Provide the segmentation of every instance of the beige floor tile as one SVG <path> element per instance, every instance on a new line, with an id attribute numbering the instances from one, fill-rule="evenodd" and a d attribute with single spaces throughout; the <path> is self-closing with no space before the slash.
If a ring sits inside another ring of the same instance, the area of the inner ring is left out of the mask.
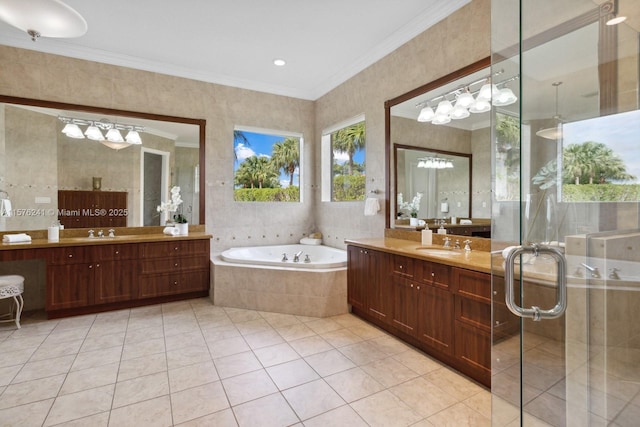
<path id="1" fill-rule="evenodd" d="M 263 318 L 260 318 L 248 321 L 239 323 L 235 323 L 235 325 L 239 331 L 243 336 L 273 330 L 272 326 Z"/>
<path id="2" fill-rule="evenodd" d="M 217 381 L 171 394 L 171 404 L 173 416 L 173 423 L 178 424 L 220 411 L 229 407 L 228 401 L 221 383 Z"/>
<path id="3" fill-rule="evenodd" d="M 460 401 L 470 397 L 484 390 L 485 389 L 474 382 L 456 373 L 448 368 L 444 368 L 430 372 L 424 376 L 425 378 L 440 388 Z"/>
<path id="4" fill-rule="evenodd" d="M 393 359 L 401 363 L 417 373 L 423 375 L 441 368 L 445 365 L 413 349 L 410 349 L 394 355 Z"/>
<path id="5" fill-rule="evenodd" d="M 298 340 L 303 338 L 313 336 L 317 334 L 303 323 L 294 324 L 278 327 L 277 326 L 276 331 L 282 336 L 285 341 L 289 341 Z"/>
<path id="6" fill-rule="evenodd" d="M 417 413 L 424 417 L 428 417 L 456 404 L 458 400 L 430 382 L 421 377 L 406 382 L 391 388 L 389 390 Z"/>
<path id="7" fill-rule="evenodd" d="M 109 422 L 110 415 L 110 411 L 106 411 L 101 413 L 100 413 L 86 417 L 62 423 L 56 425 L 56 427 L 88 427 L 86 426 L 95 427 L 107 427 Z"/>
<path id="8" fill-rule="evenodd" d="M 195 419 L 175 426 L 178 427 L 237 427 L 238 425 L 236 421 L 234 413 L 231 409 L 226 409 L 197 419 Z"/>
<path id="9" fill-rule="evenodd" d="M 364 365 L 383 358 L 387 357 L 387 354 L 381 351 L 368 341 L 366 341 L 342 347 L 338 350 L 357 365 Z"/>
<path id="10" fill-rule="evenodd" d="M 259 319 L 263 319 L 259 312 L 251 310 L 240 309 L 236 308 L 225 308 L 224 310 L 229 318 L 235 323 L 240 323 Z"/>
<path id="11" fill-rule="evenodd" d="M 0 368 L 12 366 L 25 364 L 29 360 L 31 356 L 36 350 L 35 348 L 30 349 L 16 350 L 10 350 L 5 347 L 5 343 L 2 343 L 3 350 L 0 354 Z"/>
<path id="12" fill-rule="evenodd" d="M 28 349 L 35 350 L 44 342 L 48 335 L 16 335 L 14 332 L 8 339 L 3 342 L 3 346 L 12 350 L 23 350 Z"/>
<path id="13" fill-rule="evenodd" d="M 202 330 L 203 334 L 206 341 L 209 345 L 215 344 L 217 341 L 241 336 L 240 332 L 237 329 L 234 324 L 229 321 L 230 323 L 213 327 L 208 327 Z"/>
<path id="14" fill-rule="evenodd" d="M 400 354 L 409 350 L 417 351 L 412 348 L 412 347 L 396 338 L 388 335 L 385 335 L 372 339 L 368 341 L 373 345 L 379 350 L 389 355 L 395 355 Z"/>
<path id="15" fill-rule="evenodd" d="M 331 350 L 326 352 L 315 354 L 304 358 L 309 365 L 322 377 L 330 375 L 356 367 L 356 365 L 345 356 L 337 350 Z"/>
<path id="16" fill-rule="evenodd" d="M 387 390 L 385 390 L 352 403 L 352 407 L 371 427 L 385 427 L 408 426 L 421 420 L 423 417 L 415 412 L 397 397 Z"/>
<path id="17" fill-rule="evenodd" d="M 324 378 L 325 380 L 346 402 L 352 402 L 384 390 L 384 386 L 374 379 L 360 368 L 354 368 Z"/>
<path id="18" fill-rule="evenodd" d="M 491 420 L 461 403 L 458 403 L 428 418 L 428 421 L 436 426 L 449 427 L 491 427 Z"/>
<path id="19" fill-rule="evenodd" d="M 148 426 L 169 427 L 173 425 L 172 419 L 171 404 L 169 396 L 163 396 L 150 400 L 148 400 L 137 403 L 112 410 L 109 422 L 109 426 L 118 427 L 133 427 Z"/>
<path id="20" fill-rule="evenodd" d="M 325 333 L 341 329 L 344 327 L 334 320 L 330 318 L 322 318 L 324 319 L 319 319 L 311 321 L 305 324 L 316 333 L 319 334 Z"/>
<path id="21" fill-rule="evenodd" d="M 323 337 L 328 343 L 337 348 L 357 343 L 364 340 L 359 336 L 347 329 L 340 329 L 325 333 L 319 335 Z"/>
<path id="22" fill-rule="evenodd" d="M 185 347 L 200 346 L 205 346 L 206 344 L 204 338 L 200 329 L 198 330 L 187 334 L 181 335 L 175 335 L 166 337 L 166 347 L 167 351 L 177 350 Z"/>
<path id="23" fill-rule="evenodd" d="M 212 358 L 207 346 L 204 345 L 200 346 L 196 346 L 186 347 L 166 352 L 168 368 L 171 369 L 187 366 L 208 361 Z"/>
<path id="24" fill-rule="evenodd" d="M 110 364 L 78 371 L 71 372 L 67 375 L 61 390 L 60 391 L 60 395 L 64 395 L 111 384 L 115 384 L 117 379 L 120 363 L 116 362 Z"/>
<path id="25" fill-rule="evenodd" d="M 10 427 L 14 426 L 27 427 L 41 427 L 48 414 L 51 407 L 54 402 L 54 399 L 48 399 L 24 405 L 0 410 L 0 420 L 2 420 L 2 425 Z"/>
<path id="26" fill-rule="evenodd" d="M 122 345 L 110 348 L 79 353 L 73 362 L 71 369 L 72 371 L 76 371 L 104 365 L 120 361 L 122 354 Z"/>
<path id="27" fill-rule="evenodd" d="M 244 338 L 247 343 L 251 349 L 257 349 L 274 345 L 279 344 L 284 342 L 284 339 L 273 329 L 271 329 L 266 331 L 253 334 L 245 335 Z"/>
<path id="28" fill-rule="evenodd" d="M 390 357 L 385 359 L 379 360 L 362 366 L 362 369 L 383 385 L 386 387 L 391 387 L 411 379 L 418 377 L 417 373 L 394 359 Z"/>
<path id="29" fill-rule="evenodd" d="M 233 411 L 240 427 L 276 427 L 292 425 L 300 420 L 298 418 L 282 395 L 277 393 L 233 407 Z"/>
<path id="30" fill-rule="evenodd" d="M 89 331 L 89 327 L 79 327 L 81 328 L 61 329 L 56 328 L 47 337 L 44 342 L 47 343 L 59 343 L 63 342 L 79 340 L 79 339 L 83 340 L 86 338 Z"/>
<path id="31" fill-rule="evenodd" d="M 292 361 L 273 366 L 266 369 L 272 379 L 280 390 L 284 390 L 293 387 L 315 380 L 319 378 L 318 374 L 302 359 Z"/>
<path id="32" fill-rule="evenodd" d="M 344 405 L 345 401 L 322 379 L 318 380 L 285 390 L 282 393 L 300 419 L 305 420 L 316 416 L 328 411 Z"/>
<path id="33" fill-rule="evenodd" d="M 0 409 L 3 409 L 56 397 L 65 379 L 65 374 L 50 377 L 9 385 L 0 396 Z"/>
<path id="34" fill-rule="evenodd" d="M 167 370 L 167 357 L 164 353 L 157 354 L 139 358 L 121 361 L 118 376 L 118 381 L 126 381 L 126 380 Z"/>
<path id="35" fill-rule="evenodd" d="M 219 378 L 215 367 L 212 360 L 192 365 L 169 370 L 169 381 L 171 393 L 202 385 L 219 380 Z"/>
<path id="36" fill-rule="evenodd" d="M 13 380 L 12 383 L 19 383 L 57 375 L 62 374 L 66 374 L 70 369 L 75 357 L 76 356 L 71 355 L 56 358 L 33 362 L 26 363 L 22 369 Z"/>
<path id="37" fill-rule="evenodd" d="M 263 370 L 259 370 L 221 380 L 223 385 L 229 402 L 233 406 L 277 392 L 278 389 L 267 373 Z"/>
<path id="38" fill-rule="evenodd" d="M 122 356 L 122 360 L 127 360 L 159 353 L 164 353 L 166 350 L 165 345 L 165 341 L 163 337 L 143 341 L 129 342 L 124 344 Z"/>
<path id="39" fill-rule="evenodd" d="M 228 378 L 233 376 L 242 374 L 260 369 L 263 367 L 251 351 L 238 354 L 217 359 L 213 359 L 220 378 Z"/>
<path id="40" fill-rule="evenodd" d="M 261 316 L 273 327 L 276 328 L 302 323 L 296 316 L 288 314 L 275 313 L 267 312 L 260 312 Z"/>
<path id="41" fill-rule="evenodd" d="M 127 330 L 125 338 L 125 344 L 136 343 L 154 339 L 164 339 L 164 331 L 162 325 L 158 325 L 150 326 L 132 330 L 130 329 Z"/>
<path id="42" fill-rule="evenodd" d="M 74 355 L 78 353 L 84 341 L 82 340 L 75 340 L 60 343 L 54 342 L 50 342 L 44 343 L 38 347 L 29 360 L 32 361 L 44 360 L 67 355 Z"/>
<path id="43" fill-rule="evenodd" d="M 380 329 L 372 325 L 368 324 L 361 325 L 355 326 L 349 328 L 350 331 L 365 340 L 369 340 L 377 338 L 387 337 L 386 333 Z"/>
<path id="44" fill-rule="evenodd" d="M 22 365 L 16 365 L 0 368 L 0 387 L 5 386 L 11 383 L 11 382 L 22 368 Z"/>
<path id="45" fill-rule="evenodd" d="M 121 382 L 117 382 L 112 407 L 116 408 L 132 404 L 166 395 L 169 395 L 169 384 L 168 377 L 166 372 L 162 372 Z"/>
<path id="46" fill-rule="evenodd" d="M 492 397 L 490 391 L 482 391 L 475 395 L 474 395 L 462 402 L 469 407 L 477 412 L 481 413 L 485 418 L 491 419 L 491 413 Z"/>
<path id="47" fill-rule="evenodd" d="M 268 367 L 287 362 L 301 358 L 299 355 L 288 343 L 283 343 L 254 350 L 254 353 L 264 367 Z"/>
<path id="48" fill-rule="evenodd" d="M 123 345 L 125 337 L 125 330 L 119 332 L 108 334 L 102 335 L 88 336 L 84 341 L 80 350 L 81 352 L 85 352 L 109 348 Z"/>
<path id="49" fill-rule="evenodd" d="M 47 426 L 58 424 L 64 422 L 78 419 L 110 410 L 114 392 L 115 385 L 109 385 L 62 396 L 56 398 L 46 419 L 44 425 Z"/>
<path id="50" fill-rule="evenodd" d="M 345 405 L 304 421 L 304 427 L 367 427 L 368 425 L 349 405 Z"/>
<path id="51" fill-rule="evenodd" d="M 232 355 L 248 351 L 251 349 L 242 336 L 234 337 L 210 341 L 207 341 L 210 352 L 213 358 L 218 358 Z"/>
<path id="52" fill-rule="evenodd" d="M 317 335 L 313 335 L 308 337 L 292 341 L 289 341 L 289 343 L 294 350 L 304 357 L 315 354 L 331 350 L 334 348 L 321 337 Z"/>

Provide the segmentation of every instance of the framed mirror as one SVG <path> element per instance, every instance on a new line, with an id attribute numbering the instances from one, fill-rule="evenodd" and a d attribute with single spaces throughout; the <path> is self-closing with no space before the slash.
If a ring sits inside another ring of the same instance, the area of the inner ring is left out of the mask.
<path id="1" fill-rule="evenodd" d="M 491 215 L 491 172 L 490 143 L 491 139 L 490 116 L 491 107 L 507 113 L 509 106 L 484 105 L 475 111 L 470 103 L 461 111 L 454 111 L 461 95 L 470 96 L 475 102 L 481 90 L 492 89 L 492 83 L 498 90 L 509 88 L 514 97 L 518 97 L 517 86 L 508 71 L 492 76 L 488 57 L 391 100 L 385 102 L 386 124 L 386 156 L 387 186 L 386 190 L 387 228 L 394 227 L 399 214 L 406 210 L 398 207 L 398 194 L 403 193 L 403 202 L 410 202 L 417 192 L 424 188 L 424 204 L 429 207 L 420 207 L 419 217 L 448 219 L 454 216 L 459 218 L 488 220 Z M 420 159 L 447 157 L 458 167 L 427 172 L 417 170 Z M 441 104 L 450 109 L 442 117 L 441 122 L 433 119 L 442 112 Z M 422 181 L 418 187 L 417 182 L 410 184 L 407 180 Z M 430 117 L 420 116 L 430 110 Z"/>
<path id="2" fill-rule="evenodd" d="M 157 206 L 171 199 L 170 189 L 178 185 L 183 202 L 177 210 L 192 224 L 204 224 L 205 120 L 160 115 L 5 96 L 0 96 L 0 188 L 3 199 L 10 201 L 12 216 L 0 218 L 0 231 L 45 229 L 58 219 L 67 228 L 103 227 L 118 226 L 138 227 L 164 225 L 169 216 L 158 211 Z M 124 141 L 120 142 L 107 136 L 111 128 L 118 128 Z M 71 134 L 65 130 L 69 123 L 75 124 L 80 133 Z M 69 209 L 69 199 L 73 199 L 77 209 Z M 92 125 L 95 133 L 90 136 Z M 138 139 L 131 137 L 137 132 Z"/>

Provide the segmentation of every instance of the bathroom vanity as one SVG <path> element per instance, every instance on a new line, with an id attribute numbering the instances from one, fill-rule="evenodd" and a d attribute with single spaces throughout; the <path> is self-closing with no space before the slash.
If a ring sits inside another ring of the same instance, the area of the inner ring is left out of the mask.
<path id="1" fill-rule="evenodd" d="M 144 234 L 121 235 L 122 229 L 117 230 L 115 238 L 98 238 L 80 237 L 76 232 L 74 237 L 61 237 L 59 242 L 48 242 L 46 238 L 34 238 L 30 244 L 0 244 L 0 261 L 18 261 L 43 260 L 45 267 L 45 310 L 49 318 L 54 318 L 86 313 L 97 312 L 205 296 L 209 295 L 210 253 L 210 236 L 202 232 L 191 232 L 186 236 L 169 236 L 162 234 L 162 227 L 144 227 Z M 25 286 L 31 285 L 27 280 Z"/>
<path id="2" fill-rule="evenodd" d="M 418 242 L 391 238 L 348 240 L 348 298 L 353 313 L 371 322 L 485 385 L 491 387 L 491 297 L 504 301 L 504 287 L 497 282 L 492 291 L 490 253 L 481 251 L 447 251 L 435 246 L 424 247 Z M 505 307 L 494 314 L 495 334 L 509 335 L 518 328 L 518 322 Z"/>

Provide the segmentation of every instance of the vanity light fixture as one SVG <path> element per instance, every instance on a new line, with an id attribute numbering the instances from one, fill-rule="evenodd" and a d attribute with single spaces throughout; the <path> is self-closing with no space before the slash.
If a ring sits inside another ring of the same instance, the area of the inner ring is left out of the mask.
<path id="1" fill-rule="evenodd" d="M 65 38 L 79 37 L 85 34 L 88 28 L 86 20 L 75 10 L 60 0 L 0 0 L 0 19 L 28 34 L 34 42 L 40 37 Z"/>
<path id="2" fill-rule="evenodd" d="M 437 169 L 443 169 L 454 168 L 453 164 L 451 160 L 439 157 L 429 157 L 419 158 L 417 168 Z"/>
<path id="3" fill-rule="evenodd" d="M 287 64 L 285 60 L 280 58 L 275 58 L 273 62 L 275 66 L 281 67 Z"/>
<path id="4" fill-rule="evenodd" d="M 105 119 L 98 121 L 94 121 L 60 116 L 57 118 L 65 124 L 62 133 L 69 137 L 79 139 L 87 138 L 91 140 L 97 141 L 112 149 L 119 150 L 134 145 L 141 145 L 142 141 L 139 132 L 144 132 L 144 127 L 135 125 L 130 125 L 111 122 Z M 121 131 L 128 131 L 127 136 L 123 138 Z M 88 126 L 83 134 L 80 126 Z M 103 136 L 103 131 L 107 132 Z"/>
<path id="5" fill-rule="evenodd" d="M 417 120 L 420 122 L 430 122 L 435 125 L 448 124 L 452 119 L 457 120 L 469 117 L 472 113 L 476 114 L 486 112 L 491 110 L 492 106 L 506 106 L 515 103 L 518 99 L 511 89 L 505 86 L 510 82 L 518 79 L 518 75 L 497 83 L 492 83 L 491 77 L 486 77 L 431 99 L 419 103 L 415 106 L 421 110 Z M 437 100 L 438 102 L 435 112 L 431 109 L 430 104 L 434 104 Z M 473 93 L 471 87 L 482 84 L 483 85 Z M 455 105 L 447 98 L 452 96 L 455 98 Z M 500 70 L 493 75 L 495 76 L 504 72 Z"/>

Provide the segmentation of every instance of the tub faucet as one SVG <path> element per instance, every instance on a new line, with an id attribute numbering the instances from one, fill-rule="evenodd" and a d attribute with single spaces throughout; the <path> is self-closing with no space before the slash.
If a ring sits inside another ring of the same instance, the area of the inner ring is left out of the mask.
<path id="1" fill-rule="evenodd" d="M 311 261 L 309 255 L 310 254 L 306 254 L 304 261 L 306 263 L 310 263 Z"/>
<path id="2" fill-rule="evenodd" d="M 589 271 L 592 278 L 597 278 L 598 280 L 601 276 L 600 275 L 600 273 L 597 267 L 592 267 L 584 263 L 579 264 L 585 268 L 585 269 Z"/>
<path id="3" fill-rule="evenodd" d="M 608 278 L 611 279 L 616 280 L 620 280 L 620 278 L 617 272 L 620 271 L 618 268 L 610 268 L 609 271 Z"/>
<path id="4" fill-rule="evenodd" d="M 297 262 L 296 263 L 300 261 L 300 256 L 302 255 L 303 251 L 300 251 L 295 254 L 294 255 L 293 262 Z"/>
<path id="5" fill-rule="evenodd" d="M 288 259 L 286 253 L 283 253 L 282 262 L 284 262 L 288 261 Z"/>

